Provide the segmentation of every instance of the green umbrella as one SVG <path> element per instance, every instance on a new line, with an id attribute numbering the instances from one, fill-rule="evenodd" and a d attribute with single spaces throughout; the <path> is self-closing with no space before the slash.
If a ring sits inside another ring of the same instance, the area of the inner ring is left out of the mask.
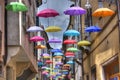
<path id="1" fill-rule="evenodd" d="M 73 47 L 69 48 L 68 47 L 67 51 L 76 52 L 78 51 L 78 49 Z"/>
<path id="2" fill-rule="evenodd" d="M 6 5 L 6 9 L 14 12 L 25 11 L 29 10 L 27 8 L 23 3 L 19 2 L 10 2 L 10 4 Z"/>

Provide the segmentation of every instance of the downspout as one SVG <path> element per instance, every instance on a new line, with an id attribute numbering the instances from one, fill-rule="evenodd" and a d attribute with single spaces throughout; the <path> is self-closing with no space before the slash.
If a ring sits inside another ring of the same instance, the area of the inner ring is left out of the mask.
<path id="1" fill-rule="evenodd" d="M 3 58 L 4 60 L 4 65 L 6 65 L 7 61 L 8 52 L 7 41 L 8 41 L 7 34 L 7 10 L 5 8 L 4 12 L 5 11 L 4 19 L 5 18 L 4 20 L 5 24 L 4 22 L 5 30 L 4 28 L 5 36 L 4 35 L 5 40 L 4 44 L 5 46 L 5 54 Z M 5 0 L 5 7 L 7 4 L 7 0 Z"/>
<path id="2" fill-rule="evenodd" d="M 19 12 L 19 39 L 20 43 L 19 41 L 20 45 L 22 45 L 22 40 L 21 42 L 22 38 L 22 12 Z M 22 0 L 19 0 L 19 2 L 22 2 Z"/>
<path id="3" fill-rule="evenodd" d="M 120 1 L 119 0 L 115 0 L 117 6 L 117 10 L 118 22 L 118 28 L 119 40 L 119 51 L 120 49 Z M 120 70 L 119 69 L 119 71 L 120 71 Z"/>

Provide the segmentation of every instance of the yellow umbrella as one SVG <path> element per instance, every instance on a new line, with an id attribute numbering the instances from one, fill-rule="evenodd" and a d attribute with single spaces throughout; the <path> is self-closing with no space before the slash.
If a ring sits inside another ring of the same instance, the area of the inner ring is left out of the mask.
<path id="1" fill-rule="evenodd" d="M 102 17 L 111 16 L 115 13 L 114 11 L 108 8 L 99 8 L 93 12 L 92 16 L 98 17 Z"/>
<path id="2" fill-rule="evenodd" d="M 43 45 L 38 45 L 34 48 L 41 49 L 45 49 L 47 47 Z"/>
<path id="3" fill-rule="evenodd" d="M 86 40 L 81 40 L 83 41 L 80 41 L 76 44 L 79 46 L 87 46 L 91 44 L 90 42 Z"/>
<path id="4" fill-rule="evenodd" d="M 57 58 L 61 59 L 63 57 L 61 56 L 56 56 L 53 58 Z"/>
<path id="5" fill-rule="evenodd" d="M 43 56 L 43 58 L 48 59 L 51 57 L 49 56 Z"/>
<path id="6" fill-rule="evenodd" d="M 63 66 L 67 66 L 70 67 L 72 65 L 68 64 L 64 64 Z"/>
<path id="7" fill-rule="evenodd" d="M 56 26 L 50 26 L 44 30 L 47 32 L 57 32 L 62 30 L 60 27 Z"/>

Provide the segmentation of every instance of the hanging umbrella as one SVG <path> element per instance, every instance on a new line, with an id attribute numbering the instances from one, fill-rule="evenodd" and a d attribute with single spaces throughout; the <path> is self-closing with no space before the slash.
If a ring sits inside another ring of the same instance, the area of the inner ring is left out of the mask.
<path id="1" fill-rule="evenodd" d="M 50 26 L 46 28 L 45 31 L 48 32 L 57 32 L 62 30 L 60 27 L 56 26 Z"/>
<path id="2" fill-rule="evenodd" d="M 88 32 L 100 32 L 102 29 L 100 27 L 96 26 L 92 26 L 85 28 L 85 31 Z"/>
<path id="3" fill-rule="evenodd" d="M 57 62 L 56 65 L 63 65 L 63 63 L 61 62 Z"/>
<path id="4" fill-rule="evenodd" d="M 60 59 L 63 57 L 61 56 L 56 56 L 53 58 Z"/>
<path id="5" fill-rule="evenodd" d="M 43 66 L 43 62 L 38 62 L 38 67 Z"/>
<path id="6" fill-rule="evenodd" d="M 81 40 L 83 41 L 80 41 L 76 44 L 79 46 L 87 46 L 91 44 L 90 42 L 86 40 Z"/>
<path id="7" fill-rule="evenodd" d="M 36 42 L 39 41 L 43 41 L 45 39 L 43 37 L 39 36 L 35 36 L 31 38 L 30 37 L 30 41 Z"/>
<path id="8" fill-rule="evenodd" d="M 67 39 L 69 40 L 64 40 L 64 42 L 62 43 L 67 44 L 75 44 L 76 42 L 76 40 L 71 40 Z"/>
<path id="9" fill-rule="evenodd" d="M 67 66 L 70 67 L 72 65 L 68 64 L 64 64 L 63 66 Z"/>
<path id="10" fill-rule="evenodd" d="M 73 47 L 71 47 L 67 49 L 67 51 L 76 52 L 78 52 L 78 49 Z"/>
<path id="11" fill-rule="evenodd" d="M 49 64 L 54 63 L 50 60 L 46 60 L 46 63 Z"/>
<path id="12" fill-rule="evenodd" d="M 62 41 L 58 39 L 54 39 L 54 38 L 50 40 L 49 39 L 48 43 L 61 43 Z"/>
<path id="13" fill-rule="evenodd" d="M 72 52 L 66 52 L 65 55 L 67 57 L 74 57 L 76 55 Z"/>
<path id="14" fill-rule="evenodd" d="M 111 16 L 115 13 L 114 11 L 108 8 L 99 8 L 93 12 L 92 16 L 98 17 L 102 17 Z"/>
<path id="15" fill-rule="evenodd" d="M 36 46 L 35 47 L 35 48 L 40 49 L 45 49 L 47 47 L 43 45 L 38 45 Z"/>
<path id="16" fill-rule="evenodd" d="M 58 16 L 59 14 L 56 10 L 52 9 L 45 9 L 37 13 L 37 16 L 40 17 L 45 17 L 45 18 Z"/>
<path id="17" fill-rule="evenodd" d="M 55 55 L 53 56 L 63 56 L 63 53 L 59 52 L 57 52 L 53 54 Z"/>
<path id="18" fill-rule="evenodd" d="M 62 52 L 62 50 L 60 49 L 51 49 L 50 52 Z"/>
<path id="19" fill-rule="evenodd" d="M 28 31 L 26 32 L 35 32 L 42 31 L 44 30 L 40 27 L 36 26 L 32 26 L 26 30 Z"/>
<path id="20" fill-rule="evenodd" d="M 74 62 L 72 61 L 68 61 L 67 64 L 74 64 Z"/>
<path id="21" fill-rule="evenodd" d="M 43 53 L 42 56 L 51 56 L 47 53 Z"/>
<path id="22" fill-rule="evenodd" d="M 41 55 L 44 57 L 42 58 L 49 59 L 50 57 L 50 55 L 46 53 L 45 53 Z"/>
<path id="23" fill-rule="evenodd" d="M 64 36 L 79 36 L 80 34 L 78 31 L 74 30 L 68 30 L 64 32 Z"/>
<path id="24" fill-rule="evenodd" d="M 75 6 L 71 7 L 65 11 L 64 10 L 64 14 L 69 15 L 81 15 L 86 13 L 86 10 L 78 6 Z"/>
<path id="25" fill-rule="evenodd" d="M 10 2 L 10 4 L 6 5 L 6 9 L 14 12 L 25 11 L 29 10 L 27 8 L 23 3 L 19 2 Z"/>
<path id="26" fill-rule="evenodd" d="M 46 66 L 42 66 L 41 69 L 46 69 L 48 67 Z"/>

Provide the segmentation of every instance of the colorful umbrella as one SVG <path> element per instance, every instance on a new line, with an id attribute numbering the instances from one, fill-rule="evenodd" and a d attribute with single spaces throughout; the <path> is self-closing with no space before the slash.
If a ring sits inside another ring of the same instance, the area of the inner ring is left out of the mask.
<path id="1" fill-rule="evenodd" d="M 61 62 L 57 62 L 56 65 L 63 65 L 63 63 Z"/>
<path id="2" fill-rule="evenodd" d="M 64 36 L 79 36 L 80 34 L 78 31 L 74 30 L 68 30 L 64 32 Z"/>
<path id="3" fill-rule="evenodd" d="M 44 30 L 40 27 L 36 26 L 32 26 L 26 30 L 28 31 L 26 32 L 35 32 L 42 31 Z"/>
<path id="4" fill-rule="evenodd" d="M 78 6 L 73 6 L 75 7 L 71 7 L 65 11 L 63 12 L 67 15 L 81 15 L 86 13 L 86 10 Z"/>
<path id="5" fill-rule="evenodd" d="M 64 64 L 63 66 L 67 66 L 70 67 L 72 65 L 68 64 Z"/>
<path id="6" fill-rule="evenodd" d="M 76 52 L 78 52 L 78 49 L 73 47 L 71 47 L 67 49 L 67 51 Z"/>
<path id="7" fill-rule="evenodd" d="M 46 28 L 45 31 L 48 32 L 57 32 L 62 30 L 60 27 L 56 26 L 50 26 Z"/>
<path id="8" fill-rule="evenodd" d="M 64 42 L 62 43 L 67 44 L 75 44 L 76 42 L 76 40 L 71 40 L 67 39 L 69 40 L 64 40 Z"/>
<path id="9" fill-rule="evenodd" d="M 63 57 L 61 56 L 56 56 L 53 58 L 60 59 Z"/>
<path id="10" fill-rule="evenodd" d="M 43 56 L 51 56 L 49 54 L 45 53 L 43 54 L 41 55 Z"/>
<path id="11" fill-rule="evenodd" d="M 57 52 L 53 54 L 55 55 L 53 56 L 63 56 L 63 53 L 59 52 Z"/>
<path id="12" fill-rule="evenodd" d="M 55 10 L 53 9 L 45 9 L 37 13 L 38 18 L 39 17 L 43 17 L 47 18 L 50 17 L 54 17 L 60 14 Z"/>
<path id="13" fill-rule="evenodd" d="M 50 52 L 62 52 L 62 50 L 60 49 L 51 49 Z"/>
<path id="14" fill-rule="evenodd" d="M 49 64 L 54 63 L 50 60 L 46 60 L 46 63 Z"/>
<path id="15" fill-rule="evenodd" d="M 43 62 L 38 62 L 38 67 L 43 66 Z"/>
<path id="16" fill-rule="evenodd" d="M 67 52 L 66 51 L 65 56 L 75 55 L 73 52 Z"/>
<path id="17" fill-rule="evenodd" d="M 112 16 L 115 12 L 111 10 L 108 8 L 99 8 L 93 12 L 92 16 L 99 17 L 101 17 Z"/>
<path id="18" fill-rule="evenodd" d="M 87 46 L 91 44 L 90 42 L 86 40 L 81 40 L 83 41 L 80 41 L 76 44 L 79 46 Z"/>
<path id="19" fill-rule="evenodd" d="M 43 41 L 45 39 L 43 37 L 39 36 L 35 36 L 31 38 L 30 37 L 30 41 L 36 42 L 39 41 Z"/>
<path id="20" fill-rule="evenodd" d="M 62 41 L 63 40 L 56 39 L 52 38 L 54 39 L 49 40 L 48 43 L 61 43 Z"/>
<path id="21" fill-rule="evenodd" d="M 85 28 L 85 31 L 88 32 L 100 32 L 102 29 L 100 27 L 96 26 L 92 26 Z"/>
<path id="22" fill-rule="evenodd" d="M 35 48 L 40 49 L 45 49 L 47 47 L 43 45 L 38 45 L 36 46 L 35 47 Z"/>
<path id="23" fill-rule="evenodd" d="M 6 9 L 14 12 L 25 11 L 29 10 L 27 8 L 23 3 L 19 2 L 10 2 L 10 4 L 6 5 Z"/>
<path id="24" fill-rule="evenodd" d="M 68 61 L 67 64 L 74 64 L 74 62 L 72 61 Z"/>

